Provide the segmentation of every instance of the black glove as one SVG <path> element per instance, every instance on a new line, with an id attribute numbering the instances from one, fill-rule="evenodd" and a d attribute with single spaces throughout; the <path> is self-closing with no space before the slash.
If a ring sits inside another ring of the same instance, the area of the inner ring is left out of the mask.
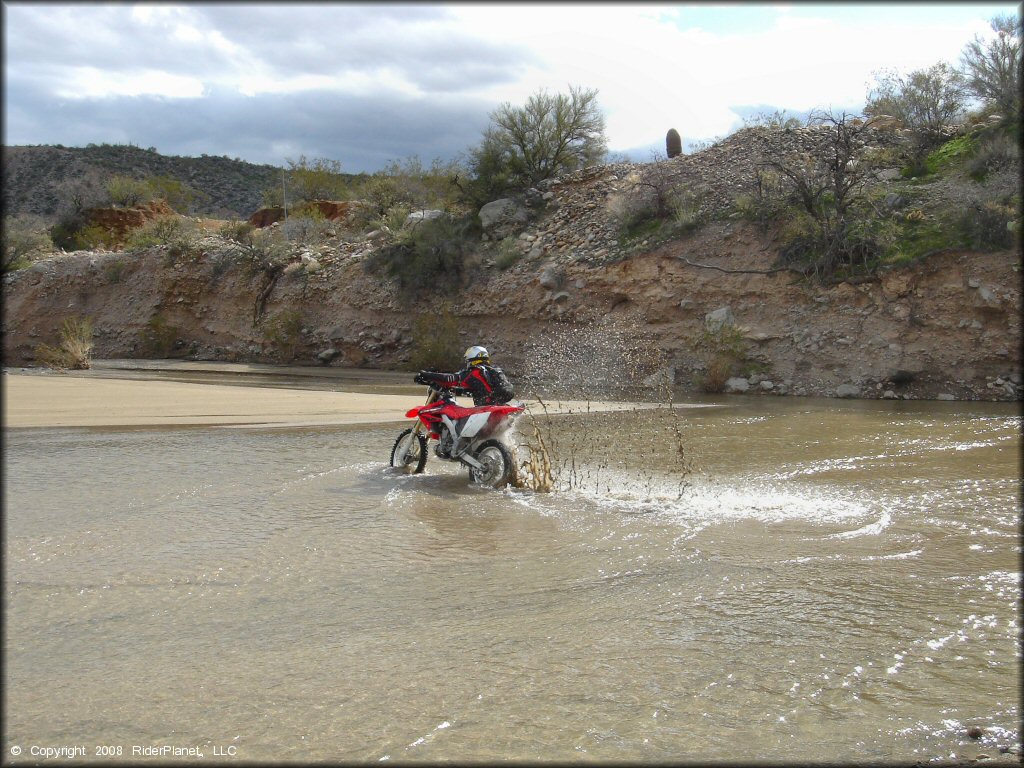
<path id="1" fill-rule="evenodd" d="M 414 378 L 414 382 L 418 384 L 426 385 L 430 383 L 430 380 L 425 377 L 425 371 L 419 371 Z"/>

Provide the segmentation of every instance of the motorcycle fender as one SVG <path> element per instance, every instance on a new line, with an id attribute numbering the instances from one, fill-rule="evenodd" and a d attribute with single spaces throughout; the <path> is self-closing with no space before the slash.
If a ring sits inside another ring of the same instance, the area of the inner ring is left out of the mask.
<path id="1" fill-rule="evenodd" d="M 472 439 L 485 426 L 491 415 L 488 411 L 471 415 L 467 418 L 466 423 L 460 435 L 461 438 Z"/>

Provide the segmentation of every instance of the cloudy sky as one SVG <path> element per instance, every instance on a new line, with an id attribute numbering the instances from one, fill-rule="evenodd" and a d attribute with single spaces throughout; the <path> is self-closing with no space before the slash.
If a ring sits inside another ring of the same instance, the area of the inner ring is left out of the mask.
<path id="1" fill-rule="evenodd" d="M 676 127 L 686 145 L 728 134 L 753 112 L 783 109 L 795 114 L 817 107 L 860 110 L 874 72 L 887 68 L 907 72 L 943 61 L 955 64 L 965 44 L 976 35 L 987 36 L 992 15 L 1019 12 L 1019 3 L 811 4 L 558 4 L 152 3 L 132 4 L 4 2 L 4 145 L 130 143 L 169 155 L 218 155 L 281 166 L 298 157 L 336 159 L 347 172 L 374 172 L 392 161 L 417 156 L 425 162 L 453 159 L 478 142 L 493 110 L 504 101 L 519 105 L 539 89 L 566 93 L 570 84 L 598 90 L 611 152 L 644 161 L 663 151 L 666 130 Z"/>

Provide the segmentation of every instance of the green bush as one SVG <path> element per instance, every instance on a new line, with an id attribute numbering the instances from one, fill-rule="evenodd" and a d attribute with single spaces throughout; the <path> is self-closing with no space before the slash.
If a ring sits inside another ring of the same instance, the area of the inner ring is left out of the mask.
<path id="1" fill-rule="evenodd" d="M 53 243 L 41 219 L 28 215 L 6 216 L 3 221 L 3 252 L 2 271 L 5 273 L 29 266 L 33 257 L 53 250 Z"/>
<path id="2" fill-rule="evenodd" d="M 106 191 L 110 201 L 114 206 L 129 207 L 136 206 L 154 199 L 154 190 L 147 182 L 122 175 L 114 175 L 106 182 Z"/>
<path id="3" fill-rule="evenodd" d="M 252 235 L 256 228 L 253 224 L 247 221 L 237 220 L 227 222 L 219 232 L 224 238 L 237 243 L 245 245 L 250 243 Z"/>
<path id="4" fill-rule="evenodd" d="M 199 232 L 197 225 L 193 221 L 177 216 L 161 216 L 128 233 L 125 244 L 126 250 L 141 250 L 160 245 L 169 245 L 181 254 L 191 252 L 198 238 Z"/>
<path id="5" fill-rule="evenodd" d="M 495 266 L 504 271 L 508 269 L 521 259 L 523 253 L 518 246 L 516 238 L 512 237 L 506 237 L 497 244 L 496 252 L 494 260 Z"/>
<path id="6" fill-rule="evenodd" d="M 73 250 L 92 250 L 100 248 L 113 248 L 117 246 L 117 237 L 115 233 L 98 225 L 87 225 L 70 235 L 70 245 Z"/>
<path id="7" fill-rule="evenodd" d="M 88 318 L 69 318 L 64 321 L 60 332 L 61 338 L 59 345 L 55 347 L 46 344 L 38 345 L 35 356 L 43 365 L 60 370 L 83 370 L 91 368 L 91 360 L 93 345 L 93 334 L 92 323 Z"/>
<path id="8" fill-rule="evenodd" d="M 340 161 L 324 158 L 309 160 L 302 155 L 298 161 L 286 160 L 289 166 L 287 192 L 290 204 L 296 201 L 327 200 L 344 200 L 348 193 L 348 180 L 342 172 Z"/>
<path id="9" fill-rule="evenodd" d="M 979 142 L 974 152 L 966 162 L 966 169 L 969 176 L 976 181 L 982 182 L 992 172 L 1000 169 L 1012 167 L 1020 163 L 1020 148 L 1018 143 L 1009 135 L 1005 131 L 986 137 Z"/>
<path id="10" fill-rule="evenodd" d="M 466 270 L 466 258 L 476 244 L 479 234 L 479 224 L 477 216 L 467 216 L 460 219 L 454 219 L 447 217 L 425 220 L 401 232 L 395 242 L 377 249 L 367 260 L 367 268 L 374 271 L 381 270 L 390 277 L 397 279 L 401 289 L 414 292 L 421 291 L 429 292 L 438 288 L 450 288 L 453 281 L 460 281 Z"/>

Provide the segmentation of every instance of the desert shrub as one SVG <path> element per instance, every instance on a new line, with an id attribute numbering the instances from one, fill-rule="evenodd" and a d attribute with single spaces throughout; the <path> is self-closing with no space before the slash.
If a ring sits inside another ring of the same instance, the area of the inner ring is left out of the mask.
<path id="1" fill-rule="evenodd" d="M 409 361 L 410 370 L 424 370 L 429 369 L 451 371 L 461 368 L 462 362 L 461 356 L 463 349 L 460 342 L 457 319 L 446 303 L 436 312 L 422 314 L 417 317 L 412 330 L 412 351 Z"/>
<path id="2" fill-rule="evenodd" d="M 296 357 L 297 351 L 301 343 L 302 317 L 298 310 L 283 310 L 268 317 L 264 326 L 266 340 L 276 348 L 279 361 L 284 363 L 291 362 Z"/>
<path id="3" fill-rule="evenodd" d="M 381 172 L 370 177 L 362 186 L 359 191 L 359 197 L 369 203 L 373 215 L 379 218 L 386 216 L 388 212 L 397 206 L 401 206 L 409 208 L 414 204 L 413 196 L 407 191 L 402 189 L 398 180 Z"/>
<path id="4" fill-rule="evenodd" d="M 501 270 L 507 270 L 517 262 L 522 257 L 522 253 L 517 244 L 516 238 L 512 237 L 506 237 L 500 241 L 497 245 L 494 261 L 495 265 Z"/>
<path id="5" fill-rule="evenodd" d="M 764 127 L 776 130 L 796 129 L 802 126 L 802 121 L 797 117 L 788 113 L 786 109 L 782 109 L 771 112 L 759 112 L 742 119 L 744 128 L 755 127 Z"/>
<path id="6" fill-rule="evenodd" d="M 756 362 L 750 356 L 748 344 L 741 330 L 733 325 L 727 323 L 719 326 L 706 327 L 691 344 L 704 363 L 704 372 L 696 377 L 696 385 L 705 393 L 718 393 L 724 390 L 726 381 L 735 374 L 747 368 L 756 367 Z"/>
<path id="7" fill-rule="evenodd" d="M 311 245 L 317 245 L 322 243 L 334 233 L 333 224 L 317 209 L 313 208 L 304 211 L 301 215 L 290 216 L 281 228 L 284 238 L 290 242 Z"/>
<path id="8" fill-rule="evenodd" d="M 381 225 L 388 228 L 391 232 L 398 232 L 403 228 L 408 217 L 411 212 L 410 208 L 405 205 L 395 205 L 387 211 L 380 221 Z"/>
<path id="9" fill-rule="evenodd" d="M 179 328 L 168 323 L 164 317 L 158 314 L 150 319 L 140 333 L 144 353 L 157 358 L 165 358 L 170 356 L 176 345 L 179 334 Z"/>
<path id="10" fill-rule="evenodd" d="M 108 261 L 104 266 L 104 274 L 109 284 L 117 284 L 122 281 L 127 265 L 125 260 L 117 259 L 112 261 Z"/>
<path id="11" fill-rule="evenodd" d="M 295 161 L 288 159 L 288 195 L 290 201 L 331 200 L 342 200 L 348 195 L 348 181 L 343 173 L 340 161 L 324 158 L 309 160 L 304 156 L 300 156 L 299 160 Z"/>
<path id="12" fill-rule="evenodd" d="M 760 169 L 755 174 L 752 193 L 739 195 L 734 202 L 735 209 L 744 219 L 755 223 L 764 229 L 779 218 L 785 212 L 789 205 L 782 180 L 778 174 L 768 169 Z"/>
<path id="13" fill-rule="evenodd" d="M 726 383 L 733 374 L 735 363 L 732 357 L 722 354 L 709 354 L 705 360 L 704 371 L 696 376 L 696 384 L 701 391 L 708 394 L 716 394 L 724 392 Z"/>
<path id="14" fill-rule="evenodd" d="M 28 266 L 33 257 L 53 250 L 53 243 L 42 220 L 35 216 L 23 215 L 3 217 L 3 254 L 2 269 L 4 273 Z"/>
<path id="15" fill-rule="evenodd" d="M 208 199 L 210 195 L 197 190 L 175 178 L 168 176 L 155 176 L 144 180 L 149 196 L 153 199 L 162 199 L 174 210 L 181 214 L 188 214 L 196 203 Z"/>
<path id="16" fill-rule="evenodd" d="M 609 198 L 607 209 L 619 232 L 619 238 L 622 243 L 634 242 L 657 234 L 661 239 L 683 234 L 701 225 L 700 197 L 688 189 L 681 188 L 672 176 L 655 171 L 645 174 L 635 173 L 627 177 L 623 190 Z"/>
<path id="17" fill-rule="evenodd" d="M 36 351 L 36 357 L 43 365 L 60 370 L 82 370 L 90 368 L 93 345 L 93 330 L 91 321 L 87 318 L 67 318 L 62 325 L 60 333 L 60 343 L 56 347 L 45 344 L 40 345 Z"/>
<path id="18" fill-rule="evenodd" d="M 118 240 L 116 233 L 98 225 L 89 225 L 83 227 L 72 234 L 69 239 L 70 247 L 74 250 L 91 250 L 99 248 L 113 248 L 117 246 Z"/>
<path id="19" fill-rule="evenodd" d="M 140 250 L 160 245 L 168 245 L 178 255 L 189 253 L 194 249 L 199 233 L 197 225 L 193 221 L 177 216 L 162 216 L 148 222 L 141 227 L 131 231 L 127 234 L 125 246 L 126 250 Z"/>
<path id="20" fill-rule="evenodd" d="M 454 219 L 447 216 L 423 221 L 402 231 L 394 242 L 377 249 L 367 260 L 367 268 L 373 271 L 381 270 L 390 277 L 397 278 L 400 288 L 411 291 L 429 291 L 437 287 L 437 283 L 445 283 L 448 288 L 452 281 L 460 281 L 466 269 L 466 258 L 476 243 L 479 231 L 478 217 L 470 216 Z"/>
<path id="21" fill-rule="evenodd" d="M 279 227 L 260 229 L 247 222 L 237 221 L 228 224 L 223 231 L 228 239 L 241 245 L 252 272 L 271 271 L 282 267 L 291 259 L 291 245 L 285 238 Z"/>
<path id="22" fill-rule="evenodd" d="M 256 229 L 254 225 L 247 221 L 238 220 L 228 221 L 221 230 L 221 235 L 226 239 L 241 244 L 246 244 L 250 241 L 252 234 Z"/>
<path id="23" fill-rule="evenodd" d="M 996 250 L 1013 247 L 1015 239 L 1014 223 L 1020 219 L 1019 199 L 1016 204 L 1009 202 L 975 200 L 969 203 L 960 211 L 955 220 L 955 229 L 967 247 L 983 250 Z"/>
<path id="24" fill-rule="evenodd" d="M 115 206 L 132 207 L 154 199 L 154 189 L 145 181 L 121 175 L 114 175 L 106 182 L 106 191 L 110 201 Z"/>
<path id="25" fill-rule="evenodd" d="M 914 71 L 905 76 L 893 71 L 875 72 L 875 83 L 867 98 L 865 114 L 871 117 L 891 116 L 911 130 L 916 145 L 923 151 L 941 139 L 943 129 L 952 124 L 961 116 L 967 100 L 963 79 L 960 73 L 948 65 L 940 62 L 927 68 Z"/>
<path id="26" fill-rule="evenodd" d="M 700 212 L 702 200 L 700 196 L 689 190 L 680 190 L 670 200 L 672 235 L 681 235 L 698 228 L 702 222 L 702 217 Z"/>
<path id="27" fill-rule="evenodd" d="M 969 176 L 976 181 L 983 181 L 992 171 L 1019 166 L 1020 158 L 1020 146 L 1008 133 L 1001 132 L 994 135 L 989 136 L 979 142 L 974 152 L 966 162 L 966 170 Z"/>

